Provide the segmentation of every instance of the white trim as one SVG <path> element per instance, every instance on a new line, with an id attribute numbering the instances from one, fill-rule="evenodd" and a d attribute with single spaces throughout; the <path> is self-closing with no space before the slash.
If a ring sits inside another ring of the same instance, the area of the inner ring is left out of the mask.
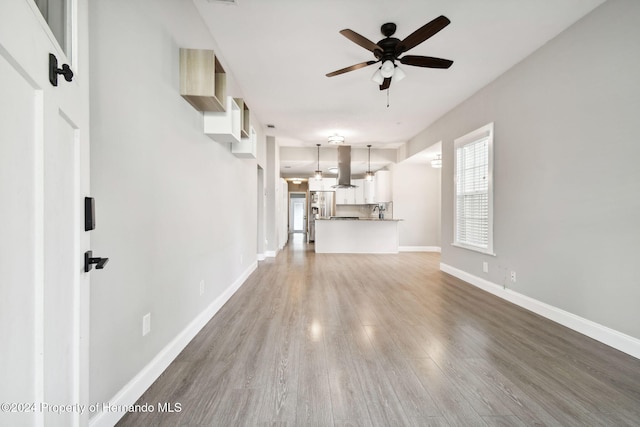
<path id="1" fill-rule="evenodd" d="M 166 346 L 128 383 L 109 401 L 108 405 L 115 406 L 126 406 L 133 405 L 163 372 L 197 334 L 242 285 L 250 275 L 257 267 L 257 262 L 253 262 L 245 272 L 204 310 L 181 332 Z M 90 427 L 114 426 L 127 412 L 107 412 L 98 413 L 88 421 Z"/>
<path id="2" fill-rule="evenodd" d="M 275 258 L 277 253 L 276 251 L 265 251 L 264 255 L 267 257 Z"/>
<path id="3" fill-rule="evenodd" d="M 399 246 L 398 248 L 399 252 L 435 252 L 440 253 L 442 249 L 438 246 Z"/>
<path id="4" fill-rule="evenodd" d="M 264 253 L 258 253 L 257 256 L 257 261 L 264 261 L 266 257 Z"/>
<path id="5" fill-rule="evenodd" d="M 638 339 L 579 316 L 550 305 L 501 286 L 489 281 L 443 263 L 440 263 L 440 270 L 510 302 L 596 340 L 632 356 L 640 359 L 640 339 Z"/>
<path id="6" fill-rule="evenodd" d="M 469 245 L 458 243 L 453 242 L 452 244 L 451 242 L 451 246 L 457 247 L 463 249 L 471 250 L 477 252 L 483 253 L 483 254 L 492 256 L 496 256 L 498 255 L 492 252 L 489 252 L 482 248 L 476 247 Z"/>

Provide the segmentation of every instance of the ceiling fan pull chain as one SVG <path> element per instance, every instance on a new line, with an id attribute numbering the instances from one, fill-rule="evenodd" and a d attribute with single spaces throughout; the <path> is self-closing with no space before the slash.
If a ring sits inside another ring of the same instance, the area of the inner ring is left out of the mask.
<path id="1" fill-rule="evenodd" d="M 390 88 L 387 88 L 387 108 L 389 108 L 389 96 Z"/>

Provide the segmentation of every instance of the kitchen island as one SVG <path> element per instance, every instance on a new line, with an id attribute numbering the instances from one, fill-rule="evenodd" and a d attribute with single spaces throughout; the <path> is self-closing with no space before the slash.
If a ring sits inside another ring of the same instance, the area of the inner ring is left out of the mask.
<path id="1" fill-rule="evenodd" d="M 373 218 L 351 219 L 337 219 L 317 219 L 315 234 L 315 253 L 351 253 L 374 254 L 398 254 L 398 225 L 399 219 L 381 219 Z"/>

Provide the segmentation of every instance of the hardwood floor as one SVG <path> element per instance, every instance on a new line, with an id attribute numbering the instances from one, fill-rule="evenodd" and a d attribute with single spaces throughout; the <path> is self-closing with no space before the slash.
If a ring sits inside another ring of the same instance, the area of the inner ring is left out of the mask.
<path id="1" fill-rule="evenodd" d="M 262 262 L 249 279 L 137 402 L 155 405 L 154 413 L 129 413 L 120 421 L 119 426 L 461 426 L 640 426 L 640 361 L 500 299 L 439 271 L 439 253 L 404 253 L 397 255 L 339 255 L 314 253 L 303 242 L 293 241 L 275 258 Z M 158 403 L 181 404 L 181 412 L 165 413 L 157 411 Z"/>

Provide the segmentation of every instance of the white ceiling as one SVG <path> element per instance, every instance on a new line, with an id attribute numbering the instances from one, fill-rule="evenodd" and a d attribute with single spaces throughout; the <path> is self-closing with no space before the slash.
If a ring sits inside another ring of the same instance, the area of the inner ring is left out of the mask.
<path id="1" fill-rule="evenodd" d="M 215 39 L 228 71 L 232 74 L 252 112 L 264 125 L 273 124 L 275 129 L 265 129 L 267 135 L 273 135 L 281 146 L 314 146 L 318 143 L 326 144 L 328 136 L 337 133 L 345 136 L 348 144 L 358 146 L 373 144 L 374 149 L 399 147 L 437 119 L 537 49 L 605 0 L 239 0 L 232 5 L 213 0 L 193 0 Z M 452 23 L 431 38 L 408 52 L 413 55 L 433 56 L 453 60 L 454 64 L 447 70 L 402 66 L 408 77 L 392 84 L 388 93 L 390 105 L 387 109 L 387 91 L 381 91 L 370 79 L 377 64 L 327 79 L 326 73 L 374 58 L 371 53 L 338 33 L 346 27 L 375 42 L 381 40 L 380 26 L 387 21 L 397 24 L 396 38 L 402 39 L 439 15 L 446 15 Z"/>

